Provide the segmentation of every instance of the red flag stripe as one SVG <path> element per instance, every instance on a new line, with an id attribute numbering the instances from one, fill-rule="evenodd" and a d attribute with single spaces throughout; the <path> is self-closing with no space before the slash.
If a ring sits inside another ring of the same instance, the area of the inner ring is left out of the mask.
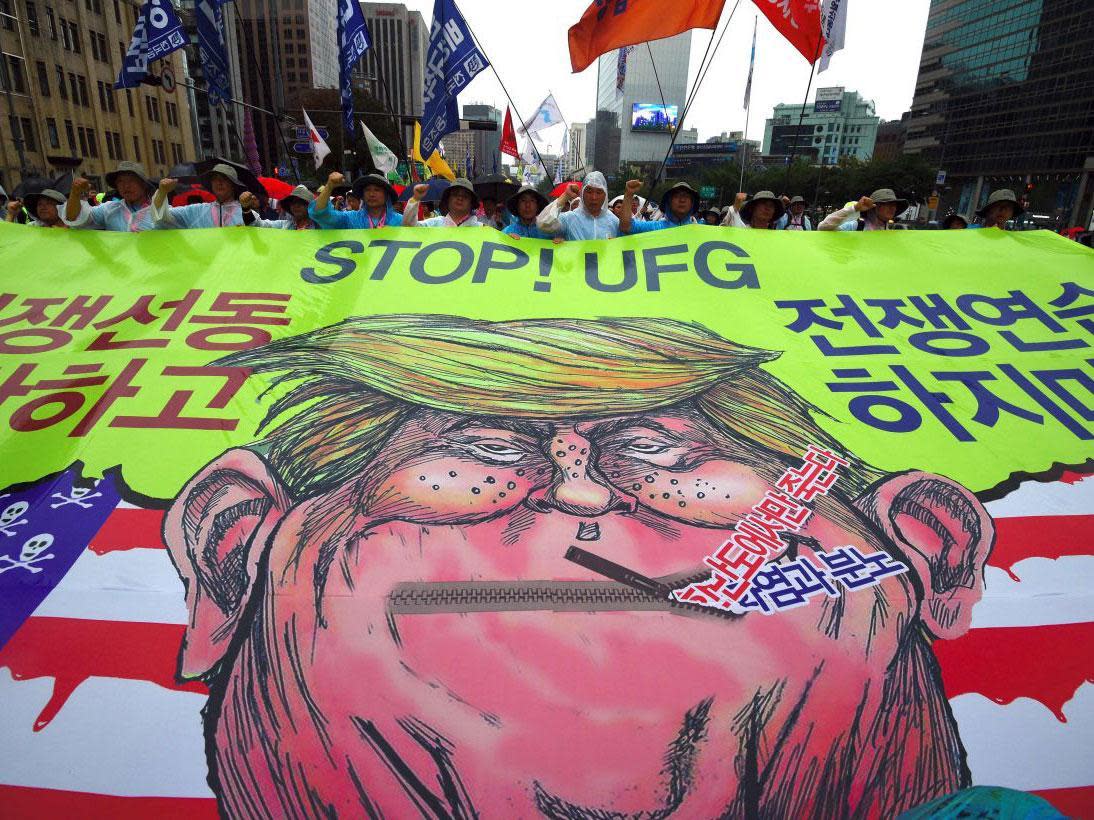
<path id="1" fill-rule="evenodd" d="M 12 677 L 18 680 L 46 677 L 54 678 L 52 696 L 36 719 L 34 730 L 39 731 L 49 724 L 78 686 L 92 676 L 147 681 L 171 690 L 208 694 L 207 686 L 198 682 L 179 682 L 175 676 L 184 629 L 181 625 L 45 617 L 33 617 L 27 620 L 0 651 L 0 667 L 10 667 Z"/>
<path id="2" fill-rule="evenodd" d="M 126 550 L 145 547 L 163 548 L 162 533 L 164 511 L 153 509 L 138 509 L 116 508 L 110 515 L 100 530 L 91 540 L 90 549 L 99 554 L 119 550 Z"/>
<path id="3" fill-rule="evenodd" d="M 1059 811 L 1066 816 L 1078 820 L 1094 820 L 1094 786 L 1083 787 L 1037 790 L 1030 792 L 1048 801 Z"/>
<path id="4" fill-rule="evenodd" d="M 1021 696 L 1034 699 L 1046 706 L 1062 722 L 1067 722 L 1062 709 L 1084 681 L 1094 682 L 1094 622 L 1026 627 L 998 627 L 974 629 L 958 639 L 935 641 L 934 650 L 940 665 L 947 699 L 968 693 L 979 693 L 999 704 L 1009 704 Z"/>
<path id="5" fill-rule="evenodd" d="M 1021 579 L 1012 571 L 1013 566 L 1026 558 L 1039 557 L 1054 559 L 1067 555 L 1089 555 L 1094 553 L 1094 515 L 1062 515 L 1001 518 L 995 519 L 996 542 L 989 560 L 990 565 L 1003 569 L 1016 581 Z"/>
<path id="6" fill-rule="evenodd" d="M 2 816 L 14 820 L 37 818 L 79 818 L 83 820 L 144 820 L 151 817 L 161 820 L 216 820 L 218 816 L 216 801 L 208 798 L 134 797 L 94 794 L 90 793 L 5 785 L 0 785 L 0 803 Z"/>

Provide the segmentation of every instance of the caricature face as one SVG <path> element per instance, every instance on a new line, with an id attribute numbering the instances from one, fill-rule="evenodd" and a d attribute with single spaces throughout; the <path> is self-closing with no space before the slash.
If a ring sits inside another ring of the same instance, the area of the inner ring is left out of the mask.
<path id="1" fill-rule="evenodd" d="M 0 527 L 7 526 L 24 515 L 29 508 L 29 504 L 25 500 L 8 505 L 0 514 Z"/>
<path id="2" fill-rule="evenodd" d="M 26 540 L 21 548 L 20 557 L 20 561 L 30 561 L 42 554 L 47 549 L 52 546 L 54 539 L 52 534 L 48 533 L 43 533 L 34 536 Z"/>
<path id="3" fill-rule="evenodd" d="M 760 723 L 768 740 L 782 733 L 782 755 L 831 762 L 853 753 L 866 773 L 888 739 L 873 736 L 883 730 L 946 749 L 955 743 L 938 683 L 909 671 L 920 697 L 908 713 L 918 728 L 879 729 L 875 720 L 898 656 L 930 650 L 915 642 L 917 594 L 908 576 L 891 576 L 870 591 L 766 616 L 681 613 L 662 606 L 611 605 L 594 587 L 608 579 L 565 558 L 572 544 L 650 578 L 703 576 L 702 558 L 724 541 L 745 512 L 763 496 L 784 466 L 712 425 L 696 408 L 684 405 L 648 413 L 595 419 L 535 420 L 452 414 L 421 409 L 402 423 L 361 474 L 326 492 L 291 504 L 253 453 L 227 454 L 190 482 L 165 524 L 178 566 L 185 551 L 222 573 L 245 543 L 267 545 L 268 564 L 246 557 L 252 576 L 263 568 L 253 628 L 237 623 L 241 594 L 211 605 L 201 572 L 186 585 L 193 621 L 183 653 L 183 671 L 196 675 L 220 658 L 235 627 L 247 634 L 222 681 L 225 716 L 216 725 L 215 748 L 227 814 L 244 813 L 251 800 L 285 806 L 287 775 L 274 773 L 259 738 L 271 737 L 308 771 L 309 788 L 348 815 L 361 809 L 361 793 L 345 772 L 350 768 L 372 804 L 394 817 L 413 813 L 413 789 L 392 773 L 410 768 L 421 783 L 456 776 L 474 806 L 528 816 L 560 803 L 630 812 L 652 812 L 676 801 L 683 816 L 718 816 L 751 786 L 734 760 L 750 742 L 740 720 L 766 692 Z M 820 502 L 792 549 L 806 553 L 855 543 L 868 552 L 893 546 L 845 503 Z M 943 791 L 960 787 L 960 762 L 942 752 L 918 764 Z M 818 794 L 788 780 L 792 816 L 808 815 Z M 920 505 L 891 513 L 903 529 L 927 532 Z M 848 739 L 846 717 L 858 709 L 872 740 Z M 683 792 L 666 796 L 663 771 L 679 764 Z M 222 520 L 223 542 L 207 550 L 197 534 Z M 875 796 L 878 814 L 891 814 L 898 789 Z M 257 681 L 277 698 L 256 697 Z M 246 791 L 230 785 L 246 775 Z M 328 764 L 331 747 L 343 762 Z"/>

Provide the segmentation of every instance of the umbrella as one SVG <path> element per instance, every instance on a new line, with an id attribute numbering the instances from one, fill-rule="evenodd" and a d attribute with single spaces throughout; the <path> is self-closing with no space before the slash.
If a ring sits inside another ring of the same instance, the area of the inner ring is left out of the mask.
<path id="1" fill-rule="evenodd" d="M 169 203 L 173 206 L 181 206 L 192 204 L 191 200 L 196 197 L 203 202 L 213 202 L 216 198 L 212 193 L 196 186 L 180 186 L 172 196 Z"/>
<path id="2" fill-rule="evenodd" d="M 279 200 L 289 196 L 294 188 L 294 186 L 280 179 L 269 177 L 258 177 L 258 181 L 262 184 L 269 196 Z"/>
<path id="3" fill-rule="evenodd" d="M 504 174 L 497 173 L 479 177 L 473 181 L 473 188 L 480 198 L 491 198 L 498 202 L 503 203 L 520 189 L 520 185 Z"/>
<path id="4" fill-rule="evenodd" d="M 583 186 L 583 182 L 565 181 L 554 187 L 550 193 L 549 198 L 557 198 L 567 191 L 570 184 L 577 184 L 579 191 Z"/>
<path id="5" fill-rule="evenodd" d="M 52 181 L 48 178 L 37 176 L 26 177 L 11 191 L 11 198 L 22 200 L 29 194 L 38 193 L 52 186 Z"/>
<path id="6" fill-rule="evenodd" d="M 441 194 L 452 184 L 448 180 L 438 176 L 434 176 L 426 183 L 428 186 L 428 191 L 424 197 L 424 201 L 435 202 L 439 202 Z M 409 200 L 413 193 L 414 185 L 408 185 L 403 191 L 399 198 L 399 202 L 405 203 Z"/>

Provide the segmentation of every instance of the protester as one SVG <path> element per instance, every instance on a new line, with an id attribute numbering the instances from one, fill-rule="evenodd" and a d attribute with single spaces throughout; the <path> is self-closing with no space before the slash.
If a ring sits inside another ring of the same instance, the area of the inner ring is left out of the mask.
<path id="1" fill-rule="evenodd" d="M 1019 203 L 1013 191 L 1008 189 L 1001 189 L 991 193 L 986 204 L 975 213 L 980 220 L 980 225 L 976 227 L 1005 229 L 1006 223 L 1025 212 Z"/>
<path id="2" fill-rule="evenodd" d="M 693 215 L 698 210 L 700 199 L 699 194 L 685 182 L 680 182 L 670 187 L 661 198 L 660 209 L 663 215 L 660 219 L 645 221 L 633 219 L 633 208 L 636 192 L 643 186 L 640 180 L 633 179 L 626 182 L 620 222 L 620 234 L 635 234 L 678 227 L 697 223 Z"/>
<path id="3" fill-rule="evenodd" d="M 967 219 L 963 216 L 955 212 L 950 212 L 942 222 L 941 228 L 946 230 L 959 229 L 967 229 L 969 224 Z"/>
<path id="4" fill-rule="evenodd" d="M 428 184 L 419 184 L 414 187 L 412 196 L 405 207 L 403 215 L 403 224 L 407 226 L 436 227 L 481 227 L 485 225 L 472 213 L 479 207 L 479 199 L 470 181 L 464 178 L 459 178 L 441 193 L 439 204 L 440 212 L 445 216 L 438 216 L 423 220 L 418 220 L 418 209 L 420 198 L 428 193 Z"/>
<path id="5" fill-rule="evenodd" d="M 721 211 L 714 207 L 709 207 L 699 211 L 698 216 L 699 221 L 703 224 L 715 226 L 719 225 L 721 221 L 722 215 Z"/>
<path id="6" fill-rule="evenodd" d="M 359 178 L 354 180 L 355 186 L 345 193 L 343 200 L 343 209 L 346 211 L 358 211 L 362 208 L 363 200 L 360 191 L 363 191 L 363 187 L 356 187 L 356 183 L 363 178 Z"/>
<path id="7" fill-rule="evenodd" d="M 238 197 L 246 190 L 238 178 L 237 170 L 228 164 L 215 164 L 211 170 L 202 175 L 202 180 L 216 198 L 214 202 L 204 202 L 175 207 L 167 207 L 167 198 L 177 185 L 177 180 L 170 178 L 162 179 L 152 202 L 153 221 L 157 227 L 186 229 L 239 226 L 243 225 L 243 210 Z"/>
<path id="8" fill-rule="evenodd" d="M 420 203 L 422 216 L 422 220 L 432 218 L 437 215 L 436 207 L 434 202 L 425 200 Z"/>
<path id="9" fill-rule="evenodd" d="M 483 196 L 481 199 L 481 208 L 482 214 L 478 217 L 480 222 L 485 225 L 501 230 L 505 228 L 507 224 L 504 213 L 504 209 L 500 207 L 498 201 L 492 197 Z"/>
<path id="10" fill-rule="evenodd" d="M 17 222 L 19 211 L 25 207 L 29 216 L 26 224 L 37 227 L 58 228 L 67 228 L 60 215 L 59 206 L 65 203 L 66 199 L 63 194 L 53 189 L 46 189 L 39 192 L 27 194 L 22 201 L 18 200 L 12 200 L 8 202 L 7 211 L 7 222 Z"/>
<path id="11" fill-rule="evenodd" d="M 760 191 L 749 200 L 747 193 L 741 192 L 736 195 L 734 203 L 728 210 L 722 224 L 737 227 L 760 229 L 774 229 L 776 221 L 783 216 L 785 210 L 782 202 L 770 191 Z"/>
<path id="12" fill-rule="evenodd" d="M 553 236 L 561 236 L 567 240 L 594 239 L 612 239 L 619 235 L 620 219 L 603 206 L 607 197 L 607 185 L 603 173 L 593 170 L 585 177 L 583 187 L 579 188 L 576 184 L 570 184 L 560 197 L 546 207 L 537 218 L 537 225 L 541 231 Z M 574 200 L 579 202 L 576 209 L 571 211 L 567 209 Z"/>
<path id="13" fill-rule="evenodd" d="M 138 232 L 157 228 L 152 215 L 151 198 L 156 190 L 156 185 L 147 175 L 142 163 L 122 161 L 115 170 L 106 174 L 107 184 L 118 192 L 120 199 L 112 199 L 96 205 L 89 204 L 85 195 L 89 192 L 91 182 L 81 177 L 74 180 L 63 215 L 64 223 L 72 228 L 130 232 Z"/>
<path id="14" fill-rule="evenodd" d="M 536 217 L 548 204 L 548 199 L 534 187 L 525 185 L 507 200 L 507 209 L 514 217 L 508 226 L 504 228 L 502 232 L 517 239 L 523 237 L 541 239 L 552 239 L 550 235 L 541 230 L 536 223 Z"/>
<path id="15" fill-rule="evenodd" d="M 878 189 L 869 196 L 864 196 L 857 201 L 828 215 L 818 226 L 819 231 L 844 231 L 883 230 L 890 229 L 896 215 L 907 209 L 908 200 L 897 197 L 892 189 Z M 855 213 L 863 214 L 855 220 Z"/>
<path id="16" fill-rule="evenodd" d="M 314 195 L 305 185 L 297 185 L 289 195 L 280 200 L 279 207 L 288 215 L 284 219 L 264 219 L 256 212 L 259 205 L 258 199 L 251 192 L 244 192 L 240 197 L 240 202 L 244 210 L 244 224 L 254 227 L 289 230 L 307 230 L 316 229 L 320 227 L 309 215 L 309 205 L 316 200 Z"/>
<path id="17" fill-rule="evenodd" d="M 618 218 L 620 218 L 622 213 L 623 195 L 617 195 L 608 202 L 608 210 Z"/>
<path id="18" fill-rule="evenodd" d="M 785 213 L 775 222 L 775 228 L 782 230 L 800 230 L 809 231 L 814 230 L 811 220 L 805 213 L 808 204 L 802 196 L 797 195 L 790 199 Z"/>
<path id="19" fill-rule="evenodd" d="M 397 227 L 404 224 L 403 216 L 396 211 L 394 206 L 398 198 L 397 190 L 380 174 L 370 174 L 356 179 L 351 190 L 362 204 L 359 209 L 340 211 L 330 207 L 331 193 L 344 184 L 344 175 L 337 171 L 329 173 L 327 183 L 320 190 L 308 209 L 309 216 L 322 229 L 371 229 L 387 227 Z"/>

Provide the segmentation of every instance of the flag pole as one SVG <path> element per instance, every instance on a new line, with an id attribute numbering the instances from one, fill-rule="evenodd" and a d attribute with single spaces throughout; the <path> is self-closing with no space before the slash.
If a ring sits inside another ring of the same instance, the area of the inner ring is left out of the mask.
<path id="1" fill-rule="evenodd" d="M 825 41 L 824 42 L 823 31 L 819 37 L 816 52 L 812 64 L 799 117 L 799 122 L 797 127 L 790 157 L 787 166 L 786 176 L 784 182 L 784 194 L 789 186 L 790 176 L 800 137 L 802 124 L 812 82 L 816 72 L 816 65 Z M 824 164 L 822 158 L 820 164 Z"/>
<path id="2" fill-rule="evenodd" d="M 461 10 L 461 15 L 468 30 L 471 34 L 479 49 L 487 59 L 491 69 L 495 75 L 512 108 L 520 121 L 525 134 L 528 138 L 532 148 L 540 164 L 546 174 L 546 166 L 540 154 L 533 138 L 527 132 L 527 124 L 522 116 L 505 86 L 497 70 L 493 61 L 487 56 L 481 40 L 471 27 L 466 17 Z M 452 5 L 456 5 L 454 1 Z"/>
<path id="3" fill-rule="evenodd" d="M 750 109 L 751 87 L 755 58 L 756 37 L 758 24 L 758 14 L 754 18 L 754 30 L 746 92 L 745 108 L 746 112 L 746 120 L 743 133 L 744 159 L 741 160 L 740 177 L 738 192 L 744 192 L 744 183 L 743 185 L 748 149 L 748 140 L 747 133 L 749 121 Z"/>

